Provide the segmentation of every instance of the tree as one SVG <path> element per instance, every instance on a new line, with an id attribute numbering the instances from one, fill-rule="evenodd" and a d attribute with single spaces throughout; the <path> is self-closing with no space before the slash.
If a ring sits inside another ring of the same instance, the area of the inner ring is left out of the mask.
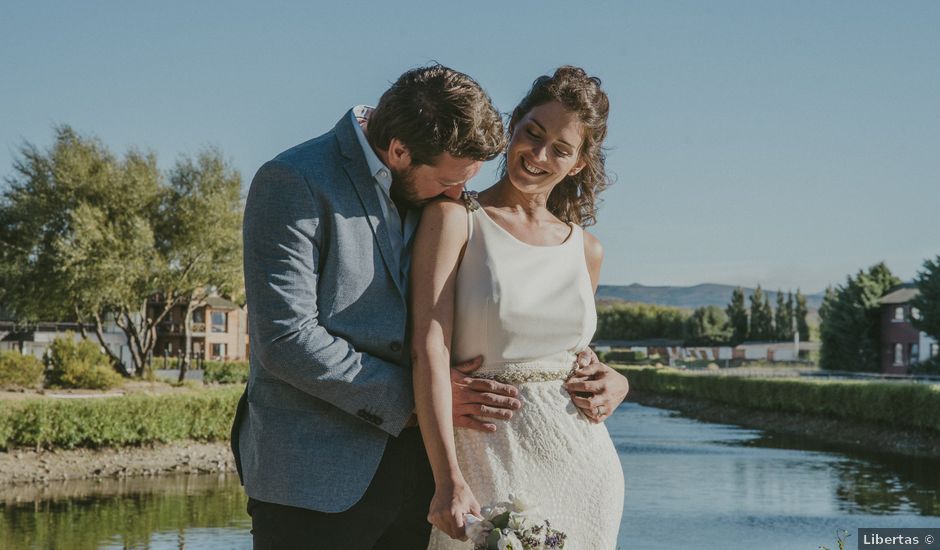
<path id="1" fill-rule="evenodd" d="M 773 325 L 774 319 L 774 312 L 770 302 L 769 294 L 764 293 L 763 302 L 761 308 L 761 316 L 763 320 L 765 337 L 766 340 L 774 340 L 775 330 Z"/>
<path id="2" fill-rule="evenodd" d="M 86 325 L 93 326 L 99 342 L 119 370 L 142 376 L 148 368 L 156 340 L 156 329 L 175 304 L 199 299 L 199 293 L 213 287 L 228 292 L 241 287 L 231 267 L 237 264 L 240 273 L 240 245 L 232 245 L 231 226 L 240 223 L 238 197 L 240 186 L 237 175 L 223 164 L 217 151 L 206 152 L 194 161 L 182 160 L 173 171 L 171 185 L 166 186 L 154 155 L 131 150 L 119 160 L 99 140 L 81 136 L 68 126 L 55 127 L 55 142 L 47 152 L 25 142 L 14 161 L 14 173 L 0 200 L 0 301 L 21 320 L 75 320 L 86 339 Z M 114 352 L 105 344 L 104 329 L 110 320 L 126 334 L 132 364 L 123 366 Z M 157 307 L 147 307 L 156 295 L 163 299 Z"/>
<path id="3" fill-rule="evenodd" d="M 918 296 L 912 300 L 911 305 L 918 309 L 918 315 L 913 318 L 913 323 L 916 328 L 923 331 L 936 340 L 940 340 L 940 254 L 934 260 L 928 259 L 924 261 L 923 269 L 916 274 L 914 282 L 919 292 Z"/>
<path id="4" fill-rule="evenodd" d="M 777 341 L 787 341 L 792 339 L 791 317 L 787 308 L 782 291 L 778 289 L 776 296 L 776 309 L 774 315 L 774 339 Z"/>
<path id="5" fill-rule="evenodd" d="M 748 335 L 748 314 L 745 305 L 745 296 L 743 288 L 737 286 L 733 292 L 731 300 L 726 309 L 727 315 L 732 332 L 731 341 L 735 344 L 745 341 Z"/>
<path id="6" fill-rule="evenodd" d="M 796 314 L 796 305 L 794 301 L 794 297 L 792 291 L 788 291 L 785 309 L 786 307 L 787 317 L 786 321 L 787 325 L 787 333 L 786 340 L 793 340 L 797 331 Z M 805 298 L 804 300 L 804 306 L 805 304 Z"/>
<path id="7" fill-rule="evenodd" d="M 823 300 L 819 310 L 821 321 L 820 328 L 822 345 L 820 351 L 820 365 L 839 365 L 843 362 L 840 358 L 845 355 L 845 350 L 841 349 L 844 343 L 844 338 L 839 338 L 837 333 L 833 330 L 831 336 L 828 330 L 828 322 L 836 323 L 836 313 L 839 297 L 835 289 L 831 285 L 826 288 Z M 803 338 L 803 333 L 799 332 L 801 339 Z"/>
<path id="8" fill-rule="evenodd" d="M 888 290 L 901 282 L 883 262 L 870 267 L 867 272 L 860 270 L 854 278 L 847 276 L 845 285 L 828 289 L 820 313 L 822 320 L 820 330 L 822 347 L 820 355 L 820 366 L 825 369 L 835 370 L 876 372 L 880 370 L 880 299 Z"/>
<path id="9" fill-rule="evenodd" d="M 133 315 L 140 312 L 141 294 L 147 292 L 155 280 L 157 262 L 150 219 L 159 195 L 159 174 L 154 156 L 131 151 L 119 160 L 98 140 L 80 136 L 68 126 L 55 127 L 55 142 L 49 150 L 43 151 L 28 143 L 22 145 L 14 162 L 14 175 L 8 179 L 0 205 L 0 299 L 21 320 L 73 320 L 78 322 L 84 337 L 86 324 L 93 325 L 99 342 L 116 366 L 121 367 L 116 354 L 104 342 L 106 320 L 112 319 L 125 331 L 131 344 L 133 367 L 138 369 L 143 363 L 142 347 L 152 330 Z M 129 330 L 132 325 L 141 327 L 139 331 Z"/>
<path id="10" fill-rule="evenodd" d="M 750 323 L 749 340 L 769 340 L 773 338 L 773 318 L 768 299 L 765 295 L 759 284 L 750 298 Z"/>
<path id="11" fill-rule="evenodd" d="M 641 303 L 619 303 L 612 305 L 598 307 L 598 326 L 595 338 L 607 340 L 683 339 L 685 320 L 689 314 L 680 308 Z"/>
<path id="12" fill-rule="evenodd" d="M 810 341 L 810 331 L 807 319 L 808 315 L 808 309 L 806 297 L 801 292 L 799 287 L 796 294 L 796 305 L 794 315 L 796 318 L 797 330 L 801 341 Z"/>
<path id="13" fill-rule="evenodd" d="M 730 339 L 733 332 L 725 312 L 721 308 L 712 305 L 697 308 L 686 321 L 685 340 L 687 344 L 713 346 L 727 343 Z"/>
<path id="14" fill-rule="evenodd" d="M 242 289 L 242 254 L 241 235 L 242 215 L 240 175 L 226 163 L 220 152 L 215 149 L 208 149 L 201 152 L 195 159 L 183 156 L 170 171 L 168 191 L 165 195 L 158 219 L 159 234 L 162 238 L 159 247 L 168 261 L 167 284 L 176 288 L 177 303 L 183 305 L 185 342 L 179 377 L 180 382 L 184 379 L 191 357 L 194 311 L 206 305 L 206 299 L 214 293 L 231 296 Z"/>

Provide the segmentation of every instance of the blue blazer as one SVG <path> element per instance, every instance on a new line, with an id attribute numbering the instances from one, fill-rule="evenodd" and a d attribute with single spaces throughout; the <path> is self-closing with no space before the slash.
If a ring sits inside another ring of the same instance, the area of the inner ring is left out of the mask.
<path id="1" fill-rule="evenodd" d="M 374 182 L 348 112 L 330 132 L 283 152 L 260 168 L 250 186 L 244 217 L 244 270 L 249 315 L 250 376 L 233 428 L 233 447 L 247 495 L 258 500 L 327 512 L 341 512 L 359 501 L 373 478 L 389 437 L 398 436 L 414 409 L 412 381 L 406 334 L 406 283 L 397 271 Z"/>

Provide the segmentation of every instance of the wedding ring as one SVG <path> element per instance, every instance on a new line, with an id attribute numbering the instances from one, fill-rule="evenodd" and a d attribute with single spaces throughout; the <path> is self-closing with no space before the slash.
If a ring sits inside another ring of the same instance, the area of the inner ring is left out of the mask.
<path id="1" fill-rule="evenodd" d="M 603 406 L 596 406 L 595 409 L 595 416 L 603 416 L 605 410 Z"/>

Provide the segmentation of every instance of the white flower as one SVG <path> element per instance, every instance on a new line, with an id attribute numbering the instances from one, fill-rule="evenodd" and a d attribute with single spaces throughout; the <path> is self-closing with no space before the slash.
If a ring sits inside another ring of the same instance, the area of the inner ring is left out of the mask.
<path id="1" fill-rule="evenodd" d="M 517 512 L 521 512 L 525 511 L 530 508 L 530 504 L 527 500 L 524 495 L 516 494 L 510 494 L 509 499 Z"/>
<path id="2" fill-rule="evenodd" d="M 513 532 L 506 533 L 502 533 L 498 541 L 497 546 L 498 550 L 524 550 L 523 544 Z"/>
<path id="3" fill-rule="evenodd" d="M 524 529 L 526 521 L 528 520 L 527 515 L 519 513 L 511 512 L 509 517 L 508 526 L 512 529 L 516 531 L 520 531 Z"/>

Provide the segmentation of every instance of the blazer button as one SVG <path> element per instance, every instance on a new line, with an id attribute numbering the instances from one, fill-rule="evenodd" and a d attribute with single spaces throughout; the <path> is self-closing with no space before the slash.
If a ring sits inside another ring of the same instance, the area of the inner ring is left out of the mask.
<path id="1" fill-rule="evenodd" d="M 394 352 L 400 352 L 402 348 L 402 344 L 397 341 L 395 341 L 390 344 L 390 349 Z"/>

